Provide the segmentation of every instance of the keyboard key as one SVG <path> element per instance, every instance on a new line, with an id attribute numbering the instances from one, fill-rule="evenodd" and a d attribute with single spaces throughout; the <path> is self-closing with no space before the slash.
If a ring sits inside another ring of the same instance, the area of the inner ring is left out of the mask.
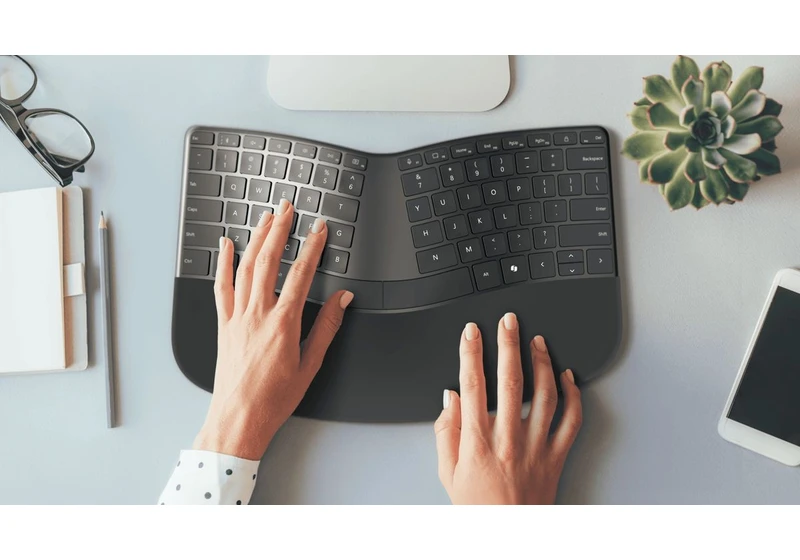
<path id="1" fill-rule="evenodd" d="M 236 134 L 232 134 L 220 133 L 218 135 L 218 139 L 217 146 L 235 147 L 239 147 L 240 141 L 240 136 Z"/>
<path id="2" fill-rule="evenodd" d="M 295 186 L 283 183 L 277 183 L 274 189 L 272 199 L 272 204 L 276 206 L 280 204 L 280 199 L 286 199 L 293 204 L 296 191 L 296 187 Z"/>
<path id="3" fill-rule="evenodd" d="M 321 269 L 341 274 L 346 274 L 349 258 L 349 253 L 341 250 L 326 247 L 323 253 Z"/>
<path id="4" fill-rule="evenodd" d="M 244 137 L 244 147 L 248 149 L 260 150 L 264 150 L 266 146 L 266 138 L 255 136 L 248 136 L 250 135 Z"/>
<path id="5" fill-rule="evenodd" d="M 313 165 L 312 163 L 300 160 L 294 159 L 291 163 L 288 180 L 294 182 L 302 184 L 307 184 L 310 182 Z"/>
<path id="6" fill-rule="evenodd" d="M 214 141 L 214 135 L 212 132 L 196 131 L 191 134 L 190 141 L 191 144 L 206 145 L 213 145 Z"/>
<path id="7" fill-rule="evenodd" d="M 299 143 L 295 143 L 294 154 L 296 156 L 304 157 L 305 158 L 314 159 L 316 155 L 317 148 L 311 144 Z"/>
<path id="8" fill-rule="evenodd" d="M 548 133 L 538 133 L 536 134 L 531 134 L 527 135 L 528 147 L 546 147 L 551 145 L 551 135 Z"/>
<path id="9" fill-rule="evenodd" d="M 441 226 L 439 222 L 428 222 L 428 223 L 416 225 L 411 228 L 412 236 L 414 247 L 419 248 L 437 244 L 443 241 Z"/>
<path id="10" fill-rule="evenodd" d="M 198 247 L 219 247 L 219 238 L 224 235 L 224 228 L 220 226 L 214 226 L 186 223 L 184 227 L 184 245 Z"/>
<path id="11" fill-rule="evenodd" d="M 559 251 L 557 254 L 557 259 L 559 264 L 572 263 L 583 262 L 583 250 L 576 249 L 578 250 L 571 250 Z"/>
<path id="12" fill-rule="evenodd" d="M 473 272 L 475 277 L 477 288 L 482 291 L 500 286 L 502 284 L 502 280 L 500 268 L 498 262 L 494 261 L 489 261 L 489 262 L 473 265 Z"/>
<path id="13" fill-rule="evenodd" d="M 505 155 L 499 155 L 491 156 L 490 160 L 492 173 L 493 177 L 502 177 L 515 174 L 513 157 L 509 154 Z"/>
<path id="14" fill-rule="evenodd" d="M 219 196 L 220 192 L 221 178 L 219 175 L 189 173 L 187 180 L 187 194 L 191 195 L 212 196 Z M 209 166 L 210 168 L 210 159 Z"/>
<path id="15" fill-rule="evenodd" d="M 248 204 L 228 202 L 226 205 L 225 214 L 225 222 L 234 225 L 247 225 L 247 216 Z"/>
<path id="16" fill-rule="evenodd" d="M 268 150 L 272 152 L 284 154 L 290 154 L 291 142 L 287 140 L 273 138 L 268 141 Z"/>
<path id="17" fill-rule="evenodd" d="M 432 201 L 434 208 L 434 213 L 438 216 L 449 214 L 458 210 L 454 193 L 451 191 L 446 191 L 432 195 Z"/>
<path id="18" fill-rule="evenodd" d="M 296 206 L 298 210 L 315 213 L 318 212 L 321 195 L 320 191 L 308 188 L 301 188 L 299 194 Z"/>
<path id="19" fill-rule="evenodd" d="M 491 212 L 487 209 L 483 209 L 469 214 L 469 220 L 472 233 L 478 234 L 490 231 L 494 228 L 492 223 Z"/>
<path id="20" fill-rule="evenodd" d="M 482 237 L 484 249 L 485 257 L 493 257 L 503 255 L 508 252 L 506 237 L 503 233 L 499 233 L 495 234 Z"/>
<path id="21" fill-rule="evenodd" d="M 488 158 L 479 158 L 477 159 L 468 160 L 465 162 L 467 175 L 469 181 L 478 181 L 486 179 L 490 177 L 490 168 Z"/>
<path id="22" fill-rule="evenodd" d="M 309 291 L 308 298 L 323 304 L 335 293 L 341 290 L 348 290 L 355 294 L 355 298 L 347 309 L 383 309 L 383 282 L 354 280 L 329 274 L 319 271 L 315 275 Z M 287 266 L 286 270 L 288 274 L 288 265 L 283 266 Z"/>
<path id="23" fill-rule="evenodd" d="M 401 180 L 403 189 L 405 196 L 413 196 L 439 189 L 439 185 L 436 170 L 431 168 L 420 171 L 401 175 Z"/>
<path id="24" fill-rule="evenodd" d="M 338 190 L 339 192 L 356 196 L 360 196 L 362 192 L 364 180 L 364 175 L 351 172 L 345 172 L 340 176 Z"/>
<path id="25" fill-rule="evenodd" d="M 567 149 L 567 167 L 571 170 L 598 169 L 605 169 L 607 166 L 607 149 L 600 147 L 593 147 L 589 148 L 581 148 Z"/>
<path id="26" fill-rule="evenodd" d="M 458 248 L 461 260 L 465 264 L 479 260 L 483 258 L 483 254 L 480 241 L 476 238 L 468 240 L 462 241 L 458 243 Z"/>
<path id="27" fill-rule="evenodd" d="M 421 154 L 412 154 L 411 155 L 398 158 L 398 166 L 399 170 L 403 171 L 416 168 L 421 167 L 423 163 Z"/>
<path id="28" fill-rule="evenodd" d="M 478 207 L 482 205 L 480 189 L 477 185 L 471 185 L 466 187 L 460 188 L 457 191 L 459 201 L 459 205 L 462 210 L 466 210 Z"/>
<path id="29" fill-rule="evenodd" d="M 331 221 L 327 221 L 328 232 L 329 230 L 327 243 L 341 247 L 347 248 L 351 247 L 354 234 L 354 229 L 352 226 Z"/>
<path id="30" fill-rule="evenodd" d="M 608 177 L 606 173 L 588 173 L 584 175 L 585 187 L 585 194 L 590 195 L 595 195 L 608 194 Z"/>
<path id="31" fill-rule="evenodd" d="M 419 272 L 422 274 L 433 272 L 458 264 L 455 249 L 452 245 L 443 245 L 445 246 L 418 252 L 416 255 Z"/>
<path id="32" fill-rule="evenodd" d="M 553 150 L 543 150 L 540 152 L 541 162 L 541 169 L 543 172 L 554 171 L 561 171 L 564 169 L 563 152 L 560 148 Z"/>
<path id="33" fill-rule="evenodd" d="M 555 246 L 555 227 L 543 227 L 541 228 L 533 228 L 533 234 L 534 246 L 537 250 L 542 249 L 551 248 Z"/>
<path id="34" fill-rule="evenodd" d="M 502 140 L 504 150 L 511 150 L 525 147 L 525 138 L 520 135 L 519 136 L 507 137 Z"/>
<path id="35" fill-rule="evenodd" d="M 473 285 L 467 268 L 461 268 L 428 277 L 402 281 L 383 282 L 383 297 L 385 309 L 405 309 L 438 303 L 473 293 Z M 357 290 L 352 293 L 361 294 Z M 356 299 L 361 296 L 357 294 Z M 355 304 L 355 300 L 351 306 Z"/>
<path id="36" fill-rule="evenodd" d="M 482 187 L 485 203 L 488 205 L 506 202 L 506 188 L 502 181 L 494 181 L 492 182 L 483 184 Z"/>
<path id="37" fill-rule="evenodd" d="M 439 148 L 432 150 L 428 151 L 424 153 L 426 164 L 434 164 L 449 160 L 450 158 L 448 154 L 447 148 Z"/>
<path id="38" fill-rule="evenodd" d="M 223 195 L 226 198 L 243 199 L 245 195 L 245 191 L 246 179 L 242 178 L 242 177 L 226 176 L 224 184 Z"/>
<path id="39" fill-rule="evenodd" d="M 543 176 L 539 177 L 534 177 L 532 182 L 533 184 L 533 192 L 535 198 L 543 198 L 552 197 L 556 195 L 555 182 L 555 178 L 552 176 Z"/>
<path id="40" fill-rule="evenodd" d="M 299 248 L 299 240 L 292 238 L 288 238 L 286 243 L 284 247 L 284 251 L 281 258 L 283 260 L 290 261 L 294 261 L 297 256 Z"/>
<path id="41" fill-rule="evenodd" d="M 531 275 L 533 279 L 540 279 L 554 277 L 555 275 L 555 265 L 552 253 L 537 253 L 529 255 L 529 260 Z"/>
<path id="42" fill-rule="evenodd" d="M 559 270 L 559 276 L 571 276 L 582 275 L 584 271 L 583 263 L 570 263 L 568 264 L 559 264 L 558 268 Z"/>
<path id="43" fill-rule="evenodd" d="M 461 161 L 439 166 L 443 185 L 447 187 L 463 184 L 465 181 L 465 174 L 463 165 Z"/>
<path id="44" fill-rule="evenodd" d="M 186 203 L 186 212 L 185 214 L 186 220 L 198 221 L 221 222 L 223 201 L 194 198 L 187 198 Z"/>
<path id="45" fill-rule="evenodd" d="M 367 167 L 368 162 L 366 157 L 361 156 L 352 154 L 345 154 L 344 163 L 344 167 L 364 171 Z"/>
<path id="46" fill-rule="evenodd" d="M 494 208 L 493 212 L 496 226 L 499 229 L 503 229 L 513 227 L 517 225 L 517 210 L 515 206 L 506 206 Z"/>
<path id="47" fill-rule="evenodd" d="M 334 190 L 338 173 L 338 169 L 329 166 L 318 164 L 315 174 L 314 172 L 313 186 Z"/>
<path id="48" fill-rule="evenodd" d="M 294 234 L 296 231 L 298 220 L 298 213 L 294 211 L 293 216 L 292 225 L 290 230 L 290 234 Z"/>
<path id="49" fill-rule="evenodd" d="M 415 222 L 429 219 L 432 215 L 429 201 L 427 197 L 423 197 L 406 201 L 407 214 L 410 222 Z"/>
<path id="50" fill-rule="evenodd" d="M 269 198 L 271 187 L 271 182 L 262 180 L 250 179 L 250 187 L 248 193 L 248 199 L 255 202 L 262 202 L 266 203 L 269 202 Z"/>
<path id="51" fill-rule="evenodd" d="M 462 215 L 446 218 L 443 222 L 446 238 L 452 240 L 463 237 L 469 234 L 466 218 Z"/>
<path id="52" fill-rule="evenodd" d="M 580 144 L 601 144 L 605 142 L 605 134 L 600 131 L 585 131 L 580 133 Z"/>
<path id="53" fill-rule="evenodd" d="M 478 153 L 483 153 L 496 152 L 501 149 L 501 143 L 499 139 L 493 138 L 495 139 L 491 139 L 479 140 L 477 143 L 477 149 Z"/>
<path id="54" fill-rule="evenodd" d="M 273 214 L 273 209 L 269 207 L 257 205 L 253 205 L 250 212 L 251 216 L 250 221 L 250 226 L 255 228 L 258 224 L 263 214 L 266 213 Z"/>
<path id="55" fill-rule="evenodd" d="M 217 150 L 216 157 L 215 171 L 229 172 L 231 173 L 236 172 L 238 160 L 238 152 L 227 150 Z"/>
<path id="56" fill-rule="evenodd" d="M 530 230 L 526 229 L 516 230 L 508 232 L 509 249 L 511 253 L 522 252 L 526 252 L 531 250 L 531 237 Z"/>
<path id="57" fill-rule="evenodd" d="M 577 132 L 558 132 L 553 135 L 554 143 L 556 145 L 572 145 L 577 143 Z"/>
<path id="58" fill-rule="evenodd" d="M 217 264 L 219 252 L 214 250 L 212 258 L 210 273 L 212 277 L 216 276 L 218 264 Z M 239 254 L 234 252 L 233 257 L 233 275 L 234 279 L 238 268 L 239 260 Z"/>
<path id="59" fill-rule="evenodd" d="M 560 243 L 562 247 L 583 246 L 611 245 L 613 234 L 612 233 L 611 224 L 581 224 L 579 225 L 565 225 L 559 227 L 559 233 Z"/>
<path id="60" fill-rule="evenodd" d="M 529 200 L 532 195 L 532 191 L 530 178 L 526 177 L 516 178 L 507 180 L 507 187 L 509 199 L 511 201 Z"/>
<path id="61" fill-rule="evenodd" d="M 456 145 L 451 147 L 451 151 L 452 157 L 457 158 L 466 157 L 471 156 L 475 154 L 475 144 L 470 143 Z"/>
<path id="62" fill-rule="evenodd" d="M 521 152 L 516 154 L 515 158 L 516 160 L 516 167 L 517 173 L 523 174 L 528 173 L 533 173 L 539 170 L 537 162 L 538 158 L 536 152 Z"/>
<path id="63" fill-rule="evenodd" d="M 335 164 L 339 164 L 341 160 L 342 153 L 338 151 L 330 149 L 324 148 L 320 148 L 319 153 L 319 160 L 325 162 Z"/>
<path id="64" fill-rule="evenodd" d="M 520 225 L 534 225 L 542 222 L 542 218 L 541 203 L 537 202 L 533 202 L 535 203 L 520 204 L 519 209 Z"/>
<path id="65" fill-rule="evenodd" d="M 249 241 L 250 231 L 236 228 L 228 228 L 226 236 L 233 241 L 234 251 L 244 251 Z M 217 247 L 219 243 L 217 240 Z"/>
<path id="66" fill-rule="evenodd" d="M 610 213 L 609 200 L 606 198 L 585 198 L 570 201 L 570 218 L 574 221 L 605 220 L 610 219 Z"/>
<path id="67" fill-rule="evenodd" d="M 322 214 L 327 217 L 330 217 L 336 220 L 341 220 L 351 222 L 355 222 L 358 213 L 359 201 L 331 194 L 326 193 L 323 199 L 322 210 Z"/>
<path id="68" fill-rule="evenodd" d="M 265 165 L 264 175 L 267 177 L 279 179 L 284 179 L 286 175 L 286 171 L 288 163 L 288 159 L 286 158 L 274 156 L 269 156 Z"/>
<path id="69" fill-rule="evenodd" d="M 181 273 L 184 274 L 204 276 L 208 275 L 211 255 L 210 251 L 205 251 L 188 249 L 184 249 L 182 253 Z"/>
<path id="70" fill-rule="evenodd" d="M 242 155 L 242 160 L 240 172 L 244 174 L 256 175 L 260 175 L 263 161 L 263 155 L 250 152 L 244 152 Z"/>
<path id="71" fill-rule="evenodd" d="M 581 178 L 580 174 L 567 174 L 558 176 L 559 194 L 561 196 L 573 196 L 580 195 L 582 190 L 581 187 Z"/>
<path id="72" fill-rule="evenodd" d="M 299 219 L 299 222 L 297 234 L 300 237 L 306 237 L 313 227 L 316 217 L 306 214 L 302 214 Z"/>
<path id="73" fill-rule="evenodd" d="M 528 262 L 525 256 L 520 256 L 522 255 L 501 259 L 501 266 L 503 278 L 505 284 L 510 284 L 522 282 L 528 280 L 529 278 Z"/>
<path id="74" fill-rule="evenodd" d="M 550 223 L 557 222 L 564 222 L 567 218 L 567 212 L 566 201 L 562 200 L 557 200 L 553 201 L 548 201 L 544 202 L 544 213 L 545 221 Z"/>
<path id="75" fill-rule="evenodd" d="M 611 249 L 592 249 L 587 251 L 587 256 L 588 274 L 609 274 L 614 273 L 613 254 Z"/>

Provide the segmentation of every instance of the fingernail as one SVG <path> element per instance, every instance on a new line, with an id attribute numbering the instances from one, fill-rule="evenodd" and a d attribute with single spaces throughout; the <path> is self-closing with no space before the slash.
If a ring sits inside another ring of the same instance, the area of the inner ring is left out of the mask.
<path id="1" fill-rule="evenodd" d="M 544 339 L 541 335 L 537 335 L 534 339 L 534 344 L 535 348 L 539 351 L 546 352 L 547 348 Z"/>
<path id="2" fill-rule="evenodd" d="M 266 211 L 263 211 L 261 217 L 259 218 L 258 227 L 264 227 L 268 222 L 272 215 L 272 214 Z"/>
<path id="3" fill-rule="evenodd" d="M 506 330 L 512 330 L 516 328 L 517 324 L 517 319 L 514 313 L 509 312 L 504 315 L 503 320 L 504 326 Z"/>
<path id="4" fill-rule="evenodd" d="M 467 340 L 473 340 L 477 339 L 478 335 L 478 329 L 476 324 L 472 322 L 466 324 L 465 331 L 465 335 Z"/>
<path id="5" fill-rule="evenodd" d="M 325 224 L 325 220 L 322 218 L 318 218 L 314 221 L 311 232 L 314 233 L 320 233 L 323 229 Z"/>
<path id="6" fill-rule="evenodd" d="M 225 244 L 225 237 L 223 236 L 222 235 L 219 239 L 219 248 L 221 252 L 224 248 Z"/>
<path id="7" fill-rule="evenodd" d="M 286 198 L 280 200 L 279 206 L 277 210 L 277 214 L 280 215 L 286 212 L 290 203 L 289 202 Z"/>
<path id="8" fill-rule="evenodd" d="M 352 301 L 354 297 L 353 293 L 348 291 L 344 291 L 346 292 L 340 296 L 339 302 L 341 309 L 345 310 Z"/>
<path id="9" fill-rule="evenodd" d="M 445 389 L 443 393 L 443 409 L 447 409 L 450 403 L 450 391 Z"/>
<path id="10" fill-rule="evenodd" d="M 574 384 L 574 382 L 575 382 L 573 373 L 571 369 L 567 369 L 565 372 L 565 376 L 570 382 Z"/>

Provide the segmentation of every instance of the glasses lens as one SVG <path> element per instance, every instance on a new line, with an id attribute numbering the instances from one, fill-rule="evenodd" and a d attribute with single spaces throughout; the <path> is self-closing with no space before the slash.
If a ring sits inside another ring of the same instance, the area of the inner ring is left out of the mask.
<path id="1" fill-rule="evenodd" d="M 72 117 L 61 113 L 49 112 L 31 114 L 24 123 L 32 140 L 52 155 L 61 167 L 66 168 L 84 159 L 91 153 L 91 140 L 81 124 Z"/>
<path id="2" fill-rule="evenodd" d="M 15 101 L 24 97 L 29 94 L 34 85 L 35 78 L 32 70 L 23 61 L 16 57 L 8 55 L 0 55 L 0 97 L 5 101 Z"/>

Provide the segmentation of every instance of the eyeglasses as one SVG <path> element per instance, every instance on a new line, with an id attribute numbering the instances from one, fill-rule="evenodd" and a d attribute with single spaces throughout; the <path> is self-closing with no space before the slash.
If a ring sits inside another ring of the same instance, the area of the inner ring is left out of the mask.
<path id="1" fill-rule="evenodd" d="M 81 172 L 85 170 L 84 164 L 89 160 L 95 149 L 94 139 L 84 125 L 72 115 L 63 111 L 54 109 L 27 109 L 22 105 L 33 93 L 38 81 L 35 70 L 20 56 L 0 55 L 0 119 L 45 170 L 63 187 L 71 184 L 74 172 Z"/>

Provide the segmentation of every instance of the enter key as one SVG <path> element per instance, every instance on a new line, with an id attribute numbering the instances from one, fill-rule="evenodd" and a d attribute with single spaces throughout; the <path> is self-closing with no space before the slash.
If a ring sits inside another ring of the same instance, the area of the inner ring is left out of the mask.
<path id="1" fill-rule="evenodd" d="M 573 221 L 591 221 L 606 220 L 610 219 L 609 198 L 583 198 L 570 200 L 570 216 Z"/>

